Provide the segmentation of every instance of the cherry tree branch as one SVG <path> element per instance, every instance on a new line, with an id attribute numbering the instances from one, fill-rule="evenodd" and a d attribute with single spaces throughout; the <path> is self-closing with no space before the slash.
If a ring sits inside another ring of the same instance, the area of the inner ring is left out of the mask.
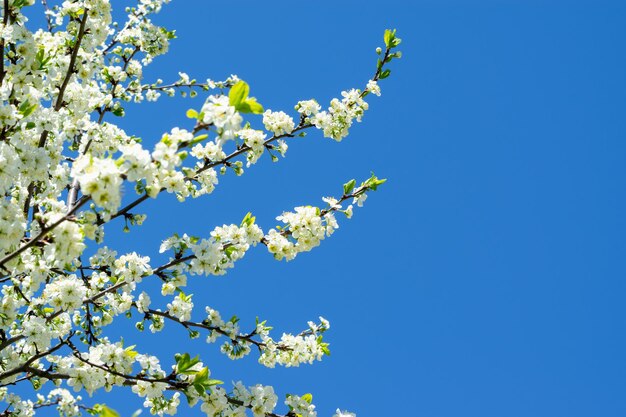
<path id="1" fill-rule="evenodd" d="M 24 372 L 32 363 L 53 353 L 62 347 L 70 343 L 69 339 L 71 335 L 65 339 L 60 339 L 60 343 L 45 351 L 36 354 L 32 356 L 25 362 L 21 365 L 8 371 L 6 371 L 0 374 L 0 381 L 1 381 L 14 375 Z"/>
<path id="2" fill-rule="evenodd" d="M 89 196 L 83 196 L 72 208 L 71 210 L 59 219 L 51 224 L 41 229 L 40 233 L 34 237 L 29 239 L 27 242 L 14 251 L 8 254 L 1 259 L 0 260 L 0 267 L 4 267 L 7 263 L 35 244 L 40 241 L 51 231 L 59 225 L 73 216 L 76 211 L 91 199 Z"/>
<path id="3" fill-rule="evenodd" d="M 45 19 L 46 17 L 47 28 L 49 32 L 52 32 L 54 25 L 53 25 L 51 17 L 49 13 L 50 12 L 50 8 L 47 2 L 47 0 L 41 0 L 41 3 L 44 9 Z"/>
<path id="4" fill-rule="evenodd" d="M 58 96 L 53 108 L 57 112 L 63 107 L 64 103 L 63 98 L 67 87 L 71 77 L 75 72 L 75 67 L 76 61 L 82 40 L 85 34 L 86 23 L 88 16 L 88 9 L 85 9 L 83 13 L 83 17 L 80 22 L 79 30 L 71 53 L 67 72 L 59 89 Z M 35 190 L 35 186 L 34 183 L 30 183 L 28 187 L 28 192 L 24 204 L 24 213 L 27 220 L 30 207 L 31 199 Z M 38 145 L 39 148 L 43 148 L 49 135 L 49 130 L 45 130 L 41 133 Z"/>
<path id="5" fill-rule="evenodd" d="M 238 149 L 219 161 L 208 161 L 201 167 L 195 171 L 194 176 L 189 176 L 185 177 L 185 181 L 193 181 L 196 175 L 216 166 L 226 165 L 233 159 L 242 154 L 249 152 L 252 148 L 246 145 L 243 145 Z M 138 205 L 150 198 L 149 194 L 144 194 L 118 211 L 110 217 L 110 220 L 127 214 Z M 288 134 L 275 135 L 264 142 L 264 147 L 279 139 L 290 137 L 293 137 L 295 133 L 313 126 L 312 124 L 302 123 L 291 132 Z M 103 220 L 99 220 L 97 224 L 100 225 L 107 223 Z M 166 188 L 161 188 L 160 193 L 166 190 Z"/>

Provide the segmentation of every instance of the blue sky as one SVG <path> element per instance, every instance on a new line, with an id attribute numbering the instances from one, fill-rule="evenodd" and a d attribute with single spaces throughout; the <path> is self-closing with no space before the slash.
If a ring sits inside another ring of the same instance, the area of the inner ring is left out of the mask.
<path id="1" fill-rule="evenodd" d="M 404 57 L 392 65 L 392 76 L 381 83 L 383 96 L 370 98 L 370 112 L 340 145 L 314 132 L 291 142 L 287 158 L 275 164 L 265 158 L 241 177 L 225 176 L 213 195 L 182 205 L 166 195 L 143 205 L 150 218 L 139 232 L 124 235 L 112 225 L 107 230 L 111 246 L 121 251 L 138 249 L 155 258 L 160 241 L 176 231 L 206 236 L 215 225 L 238 222 L 250 210 L 265 229 L 275 225 L 275 216 L 298 205 L 321 204 L 321 196 L 341 194 L 341 184 L 351 178 L 366 178 L 371 171 L 389 180 L 349 221 L 340 218 L 341 228 L 319 248 L 288 263 L 276 263 L 262 247 L 250 252 L 227 276 L 193 279 L 190 287 L 197 305 L 205 303 L 250 323 L 258 315 L 279 330 L 295 332 L 320 314 L 331 320 L 331 357 L 319 364 L 292 369 L 264 369 L 252 357 L 233 363 L 218 353 L 218 347 L 184 339 L 183 331 L 153 336 L 120 331 L 139 347 L 171 356 L 178 350 L 201 354 L 216 378 L 274 385 L 279 394 L 312 392 L 320 416 L 331 416 L 337 406 L 357 412 L 357 416 L 476 417 L 626 416 L 625 256 L 626 168 L 626 2 L 612 1 L 413 1 L 224 2 L 176 0 L 156 19 L 179 34 L 168 53 L 146 71 L 146 79 L 175 80 L 179 70 L 199 79 L 237 74 L 251 85 L 251 92 L 266 108 L 290 110 L 297 101 L 314 97 L 324 104 L 347 88 L 360 87 L 371 77 L 384 28 L 397 27 Z M 186 126 L 185 109 L 200 106 L 201 100 L 164 99 L 158 103 L 129 107 L 122 126 L 150 143 L 172 127 Z M 100 399 L 129 416 L 140 405 L 140 401 L 118 390 Z"/>

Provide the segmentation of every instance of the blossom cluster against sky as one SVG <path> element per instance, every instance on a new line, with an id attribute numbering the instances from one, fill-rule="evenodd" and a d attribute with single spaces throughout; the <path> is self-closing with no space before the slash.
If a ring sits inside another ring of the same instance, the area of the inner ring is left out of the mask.
<path id="1" fill-rule="evenodd" d="M 139 234 L 119 234 L 116 249 L 154 248 L 154 257 L 161 241 L 175 232 L 202 234 L 224 223 L 237 223 L 250 210 L 267 229 L 284 210 L 340 193 L 340 184 L 353 177 L 367 177 L 370 170 L 389 181 L 320 247 L 287 264 L 278 263 L 262 250 L 253 251 L 225 277 L 210 277 L 193 285 L 194 298 L 249 321 L 258 315 L 280 330 L 292 331 L 321 314 L 333 323 L 327 337 L 333 354 L 322 363 L 292 369 L 263 369 L 251 358 L 234 363 L 200 342 L 190 345 L 183 337 L 164 340 L 146 333 L 142 342 L 167 356 L 181 350 L 180 342 L 199 352 L 217 376 L 251 384 L 263 383 L 294 392 L 313 392 L 319 415 L 331 415 L 337 406 L 355 411 L 359 417 L 399 414 L 421 416 L 620 416 L 626 412 L 624 293 L 626 130 L 626 59 L 624 55 L 626 6 L 617 1 L 528 1 L 422 2 L 325 1 L 308 8 L 287 1 L 238 3 L 236 11 L 229 3 L 174 0 L 157 19 L 178 32 L 169 54 L 158 59 L 145 76 L 174 80 L 182 70 L 194 77 L 223 79 L 234 72 L 249 83 L 252 95 L 269 108 L 291 110 L 297 101 L 314 97 L 324 103 L 342 90 L 363 85 L 375 71 L 375 47 L 381 45 L 384 28 L 397 27 L 404 55 L 392 68 L 393 76 L 381 83 L 382 97 L 369 97 L 370 109 L 363 120 L 340 145 L 314 132 L 290 146 L 289 157 L 275 164 L 261 160 L 242 177 L 225 177 L 213 195 L 181 205 L 172 197 L 145 204 L 149 220 Z M 123 127 L 149 140 L 181 124 L 192 101 L 176 99 L 129 108 Z M 99 398 L 128 416 L 141 404 L 116 389 L 111 396 Z"/>

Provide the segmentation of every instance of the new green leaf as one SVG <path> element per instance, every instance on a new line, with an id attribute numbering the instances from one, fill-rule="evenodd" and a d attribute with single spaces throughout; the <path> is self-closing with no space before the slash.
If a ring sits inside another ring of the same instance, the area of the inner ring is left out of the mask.
<path id="1" fill-rule="evenodd" d="M 248 96 L 249 92 L 249 87 L 247 83 L 243 81 L 239 81 L 231 87 L 229 94 L 229 104 L 236 108 L 240 106 L 245 100 Z"/>

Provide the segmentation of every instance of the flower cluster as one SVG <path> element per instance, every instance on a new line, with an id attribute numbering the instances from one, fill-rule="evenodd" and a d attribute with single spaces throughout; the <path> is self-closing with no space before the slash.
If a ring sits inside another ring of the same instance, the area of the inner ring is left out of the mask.
<path id="1" fill-rule="evenodd" d="M 247 128 L 248 129 L 243 129 L 238 132 L 239 137 L 244 141 L 245 145 L 251 148 L 250 152 L 247 153 L 247 165 L 248 167 L 253 164 L 256 163 L 263 153 L 265 149 L 265 140 L 267 136 L 263 131 L 251 129 Z"/>
<path id="2" fill-rule="evenodd" d="M 323 341 L 322 333 L 329 329 L 330 325 L 328 321 L 320 316 L 320 326 L 309 321 L 309 329 L 298 335 L 283 333 L 279 342 L 273 340 L 269 335 L 269 329 L 262 323 L 258 324 L 256 331 L 259 334 L 264 345 L 259 361 L 263 365 L 269 367 L 273 367 L 277 364 L 287 367 L 296 367 L 304 363 L 312 364 L 315 361 L 321 360 L 323 356 L 329 354 L 328 344 Z"/>
<path id="3" fill-rule="evenodd" d="M 289 408 L 291 412 L 297 415 L 304 417 L 316 417 L 315 405 L 311 404 L 312 396 L 310 395 L 306 395 L 301 397 L 296 395 L 288 395 L 285 403 Z"/>
<path id="4" fill-rule="evenodd" d="M 142 278 L 142 277 L 152 275 L 152 269 L 149 264 L 150 260 L 150 257 L 141 256 L 134 252 L 121 256 L 113 261 L 113 272 L 117 282 L 123 281 L 129 284 L 140 283 Z"/>
<path id="5" fill-rule="evenodd" d="M 286 212 L 276 218 L 286 224 L 285 228 L 275 229 L 271 229 L 265 237 L 268 250 L 273 254 L 276 259 L 281 260 L 284 258 L 289 261 L 295 258 L 298 253 L 309 251 L 315 247 L 319 246 L 320 242 L 326 237 L 331 235 L 338 226 L 335 218 L 332 212 L 327 212 L 322 214 L 319 208 L 310 206 L 295 207 L 295 212 Z"/>
<path id="6" fill-rule="evenodd" d="M 193 253 L 193 258 L 188 266 L 189 273 L 196 275 L 224 275 L 227 269 L 233 268 L 235 262 L 243 257 L 249 248 L 258 244 L 263 237 L 263 232 L 248 215 L 241 226 L 233 225 L 225 225 L 215 228 L 210 234 L 210 238 L 206 239 L 193 238 L 186 235 L 179 237 L 175 235 L 165 240 L 160 247 L 160 252 L 164 252 L 169 249 L 174 249 L 178 252 L 188 249 Z"/>
<path id="7" fill-rule="evenodd" d="M 46 398 L 41 395 L 38 396 L 38 405 L 41 406 L 47 404 L 56 404 L 56 408 L 60 415 L 67 417 L 76 417 L 80 415 L 81 411 L 78 404 L 82 399 L 81 395 L 74 397 L 67 389 L 58 388 L 50 391 Z"/>
<path id="8" fill-rule="evenodd" d="M 260 417 L 273 412 L 276 406 L 278 399 L 271 386 L 264 386 L 259 384 L 246 389 L 241 383 L 237 383 L 234 388 L 235 398 L 243 403 L 243 405 L 251 409 L 255 417 Z"/>
<path id="9" fill-rule="evenodd" d="M 81 188 L 85 194 L 90 195 L 94 202 L 100 207 L 110 212 L 114 212 L 121 204 L 121 193 L 120 189 L 122 182 L 120 171 L 114 160 L 107 158 L 99 158 L 88 155 L 81 155 L 74 163 L 72 170 L 72 176 L 78 180 Z"/>
<path id="10" fill-rule="evenodd" d="M 181 292 L 181 293 L 176 296 L 172 302 L 167 304 L 168 312 L 173 316 L 177 318 L 181 321 L 187 321 L 191 318 L 191 314 L 193 309 L 193 303 L 191 300 L 191 296 L 187 296 Z"/>
<path id="11" fill-rule="evenodd" d="M 272 110 L 268 110 L 263 113 L 263 123 L 266 129 L 272 132 L 275 136 L 290 134 L 294 129 L 295 125 L 293 119 L 288 115 L 282 111 L 276 112 L 270 111 Z"/>
<path id="12" fill-rule="evenodd" d="M 71 275 L 59 278 L 48 284 L 43 291 L 43 298 L 53 306 L 65 311 L 71 312 L 81 306 L 85 298 L 87 290 L 82 281 L 74 275 Z"/>
<path id="13" fill-rule="evenodd" d="M 15 203 L 8 199 L 2 199 L 0 202 L 0 236 L 3 236 L 0 240 L 0 254 L 4 254 L 15 248 L 24 234 L 26 224 L 23 213 Z"/>
<path id="14" fill-rule="evenodd" d="M 336 98 L 331 101 L 330 106 L 327 111 L 321 111 L 311 116 L 311 121 L 317 128 L 322 130 L 325 137 L 331 138 L 337 141 L 340 141 L 347 136 L 354 120 L 361 122 L 364 113 L 368 108 L 368 104 L 363 99 L 362 93 L 356 89 L 342 92 L 342 100 Z"/>

